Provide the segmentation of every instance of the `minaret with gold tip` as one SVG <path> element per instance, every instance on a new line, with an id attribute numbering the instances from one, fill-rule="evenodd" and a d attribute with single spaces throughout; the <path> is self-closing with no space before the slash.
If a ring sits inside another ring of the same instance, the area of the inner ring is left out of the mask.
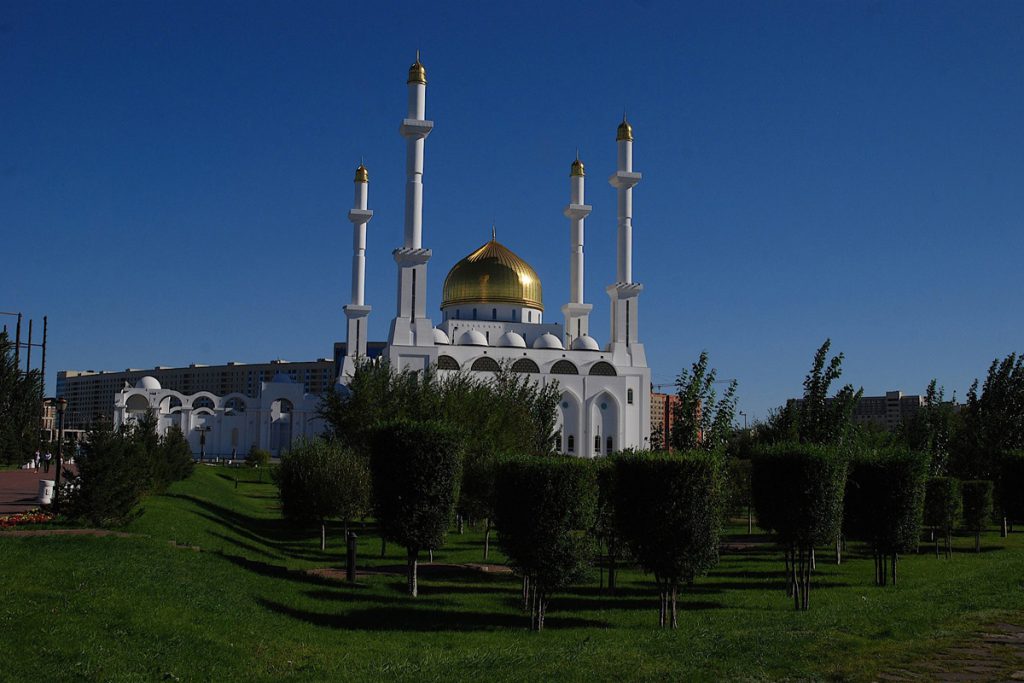
<path id="1" fill-rule="evenodd" d="M 617 171 L 609 179 L 610 184 L 616 188 L 618 197 L 617 254 L 616 282 L 606 289 L 611 301 L 611 336 L 609 350 L 626 362 L 628 357 L 630 364 L 647 366 L 643 345 L 638 343 L 638 297 L 643 288 L 641 284 L 633 282 L 632 269 L 632 189 L 642 178 L 641 174 L 633 171 L 633 129 L 624 116 L 616 134 L 617 148 Z"/>
<path id="2" fill-rule="evenodd" d="M 565 348 L 571 348 L 574 341 L 589 334 L 589 314 L 594 306 L 583 303 L 584 287 L 584 220 L 592 212 L 592 207 L 585 204 L 585 169 L 577 151 L 577 156 L 570 168 L 570 202 L 565 208 L 563 213 L 570 221 L 570 301 L 562 307 L 565 321 Z"/>
<path id="3" fill-rule="evenodd" d="M 347 318 L 346 357 L 342 373 L 351 373 L 354 369 L 353 360 L 357 357 L 366 355 L 367 343 L 367 321 L 372 307 L 365 305 L 365 267 L 366 227 L 374 212 L 368 209 L 368 189 L 369 177 L 367 168 L 361 163 L 355 171 L 353 208 L 347 214 L 353 225 L 353 246 L 352 279 L 350 303 L 343 307 Z"/>
<path id="4" fill-rule="evenodd" d="M 393 252 L 399 271 L 397 314 L 392 324 L 388 344 L 400 346 L 434 346 L 433 323 L 426 315 L 426 291 L 427 279 L 426 266 L 432 251 L 422 248 L 422 218 L 424 155 L 424 141 L 433 128 L 433 122 L 425 119 L 426 72 L 417 52 L 416 60 L 410 67 L 407 80 L 408 98 L 407 117 L 402 121 L 400 132 L 407 142 L 406 168 L 407 180 L 405 198 L 404 245 Z"/>

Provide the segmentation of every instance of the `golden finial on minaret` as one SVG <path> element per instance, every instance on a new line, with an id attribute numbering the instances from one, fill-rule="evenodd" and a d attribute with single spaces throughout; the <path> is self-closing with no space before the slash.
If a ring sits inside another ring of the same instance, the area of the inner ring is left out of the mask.
<path id="1" fill-rule="evenodd" d="M 632 127 L 628 122 L 626 118 L 625 111 L 622 120 L 617 129 L 616 141 L 633 141 Z"/>
<path id="2" fill-rule="evenodd" d="M 417 49 L 415 62 L 410 66 L 407 83 L 417 83 L 426 84 L 426 74 L 424 65 L 420 62 L 419 51 Z"/>
<path id="3" fill-rule="evenodd" d="M 571 177 L 580 177 L 585 176 L 584 164 L 579 157 L 579 152 L 577 148 L 576 154 L 576 158 L 571 166 Z"/>
<path id="4" fill-rule="evenodd" d="M 354 180 L 355 182 L 368 183 L 368 170 L 362 162 L 361 162 L 359 166 L 357 167 Z"/>
<path id="5" fill-rule="evenodd" d="M 492 222 L 492 233 L 491 242 L 496 241 L 496 229 L 494 224 Z"/>

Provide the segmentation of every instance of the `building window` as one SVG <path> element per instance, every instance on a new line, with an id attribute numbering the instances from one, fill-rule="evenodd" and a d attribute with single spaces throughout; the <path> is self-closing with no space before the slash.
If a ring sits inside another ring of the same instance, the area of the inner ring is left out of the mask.
<path id="1" fill-rule="evenodd" d="M 609 436 L 606 439 L 606 453 L 610 455 L 613 451 L 613 437 Z"/>
<path id="2" fill-rule="evenodd" d="M 497 311 L 495 307 L 493 310 L 492 308 L 492 320 L 497 320 Z"/>
<path id="3" fill-rule="evenodd" d="M 615 368 L 610 363 L 603 361 L 599 361 L 592 366 L 589 372 L 590 375 L 595 376 L 616 376 Z"/>
<path id="4" fill-rule="evenodd" d="M 493 358 L 486 356 L 477 359 L 471 366 L 471 370 L 476 371 L 484 371 L 497 372 L 501 369 L 499 365 Z"/>
<path id="5" fill-rule="evenodd" d="M 437 368 L 443 370 L 459 370 L 460 368 L 459 364 L 453 357 L 446 355 L 439 355 L 437 363 Z"/>
<path id="6" fill-rule="evenodd" d="M 572 362 L 563 359 L 556 362 L 552 367 L 550 371 L 551 374 L 556 374 L 577 375 L 578 371 L 576 367 Z"/>
<path id="7" fill-rule="evenodd" d="M 633 404 L 634 400 L 634 394 L 633 389 L 628 389 L 627 392 L 627 403 L 629 404 Z"/>
<path id="8" fill-rule="evenodd" d="M 475 320 L 477 319 L 477 310 L 478 309 L 474 308 L 472 310 L 472 319 Z"/>
<path id="9" fill-rule="evenodd" d="M 528 358 L 521 358 L 513 363 L 512 368 L 512 372 L 529 373 L 539 373 L 540 371 L 538 365 L 532 360 Z M 563 407 L 567 407 L 567 403 L 566 405 Z"/>
<path id="10" fill-rule="evenodd" d="M 574 452 L 574 436 L 570 434 L 567 438 L 567 452 L 572 453 Z"/>
<path id="11" fill-rule="evenodd" d="M 601 450 L 601 439 L 599 435 L 596 435 L 594 444 L 595 454 L 600 454 Z"/>

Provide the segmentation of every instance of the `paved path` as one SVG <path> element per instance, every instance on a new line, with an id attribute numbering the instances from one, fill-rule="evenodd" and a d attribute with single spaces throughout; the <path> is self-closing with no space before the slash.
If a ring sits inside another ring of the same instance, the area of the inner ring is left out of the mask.
<path id="1" fill-rule="evenodd" d="M 44 473 L 41 466 L 39 472 L 32 470 L 6 470 L 0 471 L 0 515 L 25 511 L 39 507 L 37 500 L 39 480 L 44 479 L 53 479 L 55 475 L 55 467 L 51 466 L 49 473 Z"/>
<path id="2" fill-rule="evenodd" d="M 1024 625 L 1002 622 L 988 625 L 981 633 L 958 644 L 939 651 L 925 659 L 919 660 L 905 668 L 884 673 L 878 677 L 884 681 L 931 681 L 954 682 L 981 681 L 987 682 L 1002 681 L 1024 681 Z"/>

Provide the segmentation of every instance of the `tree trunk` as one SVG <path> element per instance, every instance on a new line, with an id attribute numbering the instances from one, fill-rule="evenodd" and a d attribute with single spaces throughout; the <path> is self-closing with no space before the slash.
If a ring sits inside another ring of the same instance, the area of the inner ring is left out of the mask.
<path id="1" fill-rule="evenodd" d="M 980 531 L 976 531 L 976 537 L 975 552 L 980 552 Z"/>
<path id="2" fill-rule="evenodd" d="M 486 518 L 485 525 L 484 547 L 483 558 L 486 562 L 489 558 L 489 542 L 491 531 L 491 522 L 490 518 Z"/>
<path id="3" fill-rule="evenodd" d="M 951 532 L 947 531 L 946 538 L 946 555 L 947 559 L 951 559 L 952 554 L 951 543 Z"/>
<path id="4" fill-rule="evenodd" d="M 841 566 L 842 562 L 842 544 L 841 535 L 838 535 L 836 539 L 836 564 Z"/>
<path id="5" fill-rule="evenodd" d="M 614 546 L 609 546 L 608 559 L 608 589 L 610 595 L 614 595 L 616 588 L 616 574 L 615 551 Z"/>
<path id="6" fill-rule="evenodd" d="M 932 539 L 934 543 L 934 547 L 935 557 L 939 559 L 939 540 L 938 535 L 935 528 L 933 526 L 931 533 Z"/>
<path id="7" fill-rule="evenodd" d="M 1006 538 L 1008 534 L 1008 520 L 1006 516 L 1002 517 L 1001 533 L 1001 537 Z"/>
<path id="8" fill-rule="evenodd" d="M 418 593 L 417 569 L 418 561 L 418 550 L 410 548 L 407 551 L 408 588 L 409 594 L 413 597 L 417 597 Z"/>
<path id="9" fill-rule="evenodd" d="M 798 578 L 798 574 L 801 569 L 797 567 L 802 564 L 802 549 L 792 552 L 792 556 L 790 564 L 791 570 L 791 580 L 792 596 L 794 599 L 794 608 L 799 611 L 802 603 L 800 593 L 800 582 Z"/>
<path id="10" fill-rule="evenodd" d="M 748 535 L 752 535 L 752 510 L 750 505 L 748 504 L 747 509 L 748 534 Z"/>
<path id="11" fill-rule="evenodd" d="M 892 585 L 895 586 L 897 585 L 897 570 L 898 554 L 893 552 L 891 559 L 891 569 Z"/>
<path id="12" fill-rule="evenodd" d="M 457 516 L 457 533 L 461 536 L 464 532 L 464 524 L 463 517 L 461 514 Z"/>
<path id="13" fill-rule="evenodd" d="M 809 554 L 810 558 L 809 567 L 810 570 L 816 570 L 816 560 L 815 551 L 813 547 L 812 547 Z"/>
<path id="14" fill-rule="evenodd" d="M 546 614 L 546 610 L 549 600 L 546 595 L 538 595 L 538 603 L 537 607 L 538 613 L 537 631 L 542 631 L 544 628 Z"/>
<path id="15" fill-rule="evenodd" d="M 670 597 L 671 601 L 671 629 L 678 629 L 677 604 L 677 593 L 678 589 L 676 583 L 672 584 Z"/>
<path id="16" fill-rule="evenodd" d="M 432 564 L 434 560 L 433 555 L 433 550 L 432 548 L 428 550 L 429 556 L 429 563 Z"/>
<path id="17" fill-rule="evenodd" d="M 323 552 L 326 548 L 326 529 L 325 520 L 320 520 L 321 538 L 321 544 L 320 548 Z"/>
<path id="18" fill-rule="evenodd" d="M 792 561 L 791 560 L 792 550 L 788 548 L 784 550 L 785 566 L 786 588 L 787 597 L 792 597 L 794 592 L 794 587 L 795 583 L 793 579 Z"/>
<path id="19" fill-rule="evenodd" d="M 386 550 L 386 539 L 385 539 L 382 534 L 381 541 L 381 546 L 380 557 L 381 559 L 385 558 Z"/>
<path id="20" fill-rule="evenodd" d="M 528 574 L 524 574 L 522 578 L 522 608 L 524 612 L 530 609 L 530 582 Z"/>

